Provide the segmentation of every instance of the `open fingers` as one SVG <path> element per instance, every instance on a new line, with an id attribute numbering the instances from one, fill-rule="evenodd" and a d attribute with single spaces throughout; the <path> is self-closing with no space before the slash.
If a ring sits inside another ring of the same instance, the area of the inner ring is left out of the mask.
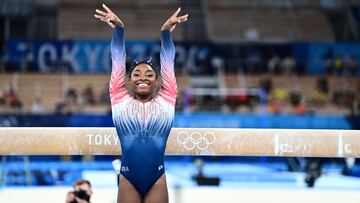
<path id="1" fill-rule="evenodd" d="M 173 25 L 181 23 L 186 22 L 188 18 L 188 14 L 178 17 L 173 17 L 170 19 L 170 23 Z"/>
<path id="2" fill-rule="evenodd" d="M 182 23 L 187 21 L 188 15 L 189 14 L 186 14 L 177 18 L 179 23 Z"/>
<path id="3" fill-rule="evenodd" d="M 102 22 L 106 22 L 107 23 L 112 27 L 114 28 L 115 27 L 113 23 L 112 23 L 110 19 L 108 19 L 105 17 L 95 14 L 94 17 L 95 15 L 95 19 L 96 18 L 102 21 Z"/>
<path id="4" fill-rule="evenodd" d="M 107 14 L 107 13 L 102 11 L 98 9 L 95 10 L 97 14 L 104 16 L 108 15 Z"/>
<path id="5" fill-rule="evenodd" d="M 105 21 L 113 28 L 115 28 L 115 25 L 110 21 Z"/>
<path id="6" fill-rule="evenodd" d="M 175 17 L 180 13 L 181 9 L 180 7 L 173 13 L 172 17 Z"/>
<path id="7" fill-rule="evenodd" d="M 109 8 L 104 4 L 102 4 L 102 7 L 109 13 L 113 13 L 110 8 Z"/>
<path id="8" fill-rule="evenodd" d="M 104 16 L 95 14 L 95 16 L 94 14 L 95 18 L 99 19 L 100 20 L 105 22 L 106 20 Z"/>

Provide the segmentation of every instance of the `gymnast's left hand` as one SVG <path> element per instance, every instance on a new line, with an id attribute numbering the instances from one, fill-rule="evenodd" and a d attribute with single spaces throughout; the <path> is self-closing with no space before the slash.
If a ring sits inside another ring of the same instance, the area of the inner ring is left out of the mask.
<path id="1" fill-rule="evenodd" d="M 161 29 L 161 31 L 166 30 L 170 30 L 172 32 L 178 24 L 186 22 L 188 18 L 188 14 L 182 15 L 183 16 L 178 16 L 181 10 L 180 6 L 175 13 L 172 14 L 166 21 L 163 25 Z"/>

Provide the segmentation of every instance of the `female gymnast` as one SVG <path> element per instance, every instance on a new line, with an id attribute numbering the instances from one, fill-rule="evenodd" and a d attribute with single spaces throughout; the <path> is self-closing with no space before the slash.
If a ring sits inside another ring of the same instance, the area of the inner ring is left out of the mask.
<path id="1" fill-rule="evenodd" d="M 171 33 L 175 28 L 179 24 L 187 21 L 188 15 L 178 16 L 180 12 L 180 8 L 168 18 L 161 28 L 161 43 L 160 60 L 161 68 L 154 67 L 150 60 L 137 62 L 132 66 L 127 77 L 125 65 L 126 58 L 124 38 L 124 24 L 107 6 L 103 4 L 103 10 L 96 9 L 95 17 L 111 26 L 114 30 L 111 43 L 112 70 L 109 88 L 112 109 L 113 121 L 120 139 L 122 152 L 122 160 L 120 174 L 120 186 L 118 190 L 118 202 L 125 203 L 150 202 L 163 203 L 168 202 L 168 194 L 164 169 L 164 154 L 168 137 L 172 126 L 174 115 L 177 90 L 174 69 L 175 48 L 172 40 Z"/>

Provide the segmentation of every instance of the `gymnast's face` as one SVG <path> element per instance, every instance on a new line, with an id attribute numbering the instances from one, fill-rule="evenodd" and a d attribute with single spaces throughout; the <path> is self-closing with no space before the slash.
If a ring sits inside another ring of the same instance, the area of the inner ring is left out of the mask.
<path id="1" fill-rule="evenodd" d="M 131 87 L 135 95 L 135 97 L 145 98 L 149 100 L 150 100 L 155 89 L 158 83 L 156 74 L 152 67 L 150 65 L 143 63 L 144 64 L 140 64 L 134 68 L 130 75 L 130 81 Z"/>

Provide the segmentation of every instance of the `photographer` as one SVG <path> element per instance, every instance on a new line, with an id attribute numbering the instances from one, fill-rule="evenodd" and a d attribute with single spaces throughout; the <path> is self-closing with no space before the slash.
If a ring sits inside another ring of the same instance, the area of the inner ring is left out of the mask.
<path id="1" fill-rule="evenodd" d="M 68 192 L 66 199 L 66 203 L 90 203 L 90 199 L 92 194 L 91 183 L 87 180 L 77 180 L 73 185 L 73 187 L 74 191 L 72 191 Z"/>

